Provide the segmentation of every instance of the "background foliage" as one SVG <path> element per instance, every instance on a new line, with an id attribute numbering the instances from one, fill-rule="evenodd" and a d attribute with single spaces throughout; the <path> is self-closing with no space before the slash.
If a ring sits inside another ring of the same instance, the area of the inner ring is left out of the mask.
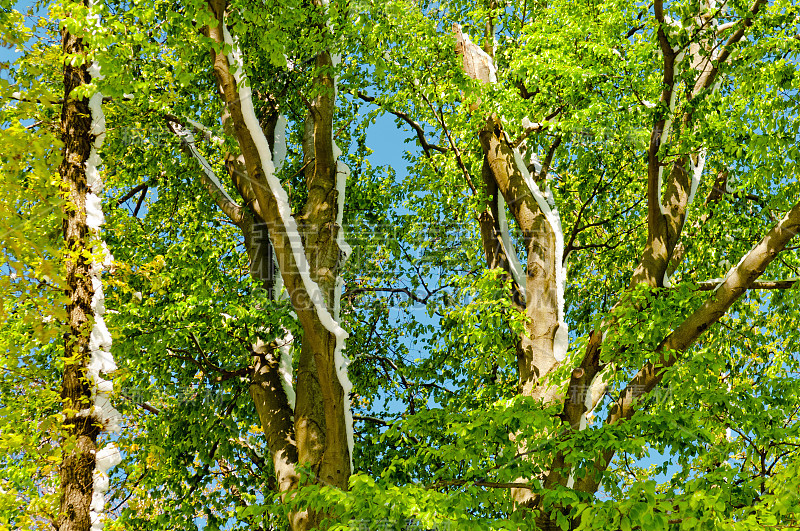
<path id="1" fill-rule="evenodd" d="M 732 191 L 716 202 L 695 201 L 686 224 L 687 252 L 668 289 L 626 291 L 646 238 L 646 149 L 652 121 L 667 111 L 659 101 L 662 66 L 651 7 L 625 1 L 495 3 L 400 1 L 333 2 L 329 10 L 336 41 L 322 43 L 308 27 L 304 2 L 232 2 L 232 29 L 241 39 L 259 111 L 266 115 L 270 94 L 290 120 L 289 157 L 279 176 L 297 205 L 303 200 L 301 138 L 315 50 L 330 46 L 342 54 L 336 137 L 352 170 L 345 219 L 354 254 L 347 264 L 343 311 L 356 420 L 355 469 L 350 492 L 306 487 L 295 502 L 336 509 L 334 528 L 418 523 L 422 528 L 517 529 L 530 525 L 530 516 L 514 510 L 503 484 L 535 476 L 551 454 L 569 447 L 571 467 L 613 446 L 618 455 L 595 497 L 558 487 L 544 499 L 571 509 L 557 517 L 566 529 L 580 513 L 582 529 L 748 529 L 797 525 L 800 329 L 798 290 L 749 292 L 685 354 L 630 422 L 605 427 L 604 410 L 668 332 L 706 298 L 697 283 L 722 277 L 800 197 L 798 177 L 798 5 L 785 0 L 768 3 L 727 66 L 719 91 L 693 102 L 700 126 L 669 146 L 674 156 L 701 145 L 709 151 L 698 199 L 707 197 L 719 172 L 727 172 Z M 82 33 L 103 69 L 109 134 L 104 147 L 106 240 L 117 262 L 106 293 L 118 365 L 116 403 L 126 419 L 117 443 L 126 458 L 112 473 L 110 529 L 280 529 L 288 507 L 279 504 L 263 435 L 247 389 L 245 347 L 259 335 L 297 329 L 287 301 L 272 301 L 249 277 L 243 243 L 198 183 L 196 162 L 186 158 L 164 120 L 166 113 L 202 121 L 226 144 L 209 56 L 204 3 L 159 1 L 101 3 L 99 26 L 57 1 L 19 10 L 3 2 L 1 44 L 18 52 L 0 76 L 0 229 L 3 239 L 0 310 L 2 373 L 0 380 L 0 525 L 10 529 L 45 529 L 57 503 L 62 301 L 59 231 L 63 209 L 58 180 L 60 71 L 59 26 Z M 555 411 L 518 395 L 513 334 L 523 327 L 500 276 L 486 270 L 476 219 L 482 204 L 466 178 L 480 179 L 483 157 L 477 134 L 487 113 L 501 114 L 513 139 L 523 134 L 522 120 L 543 121 L 556 107 L 561 116 L 527 142 L 542 155 L 560 137 L 553 159 L 551 185 L 569 243 L 567 301 L 572 353 L 581 351 L 588 335 L 612 312 L 619 325 L 603 350 L 612 368 L 608 394 L 587 431 L 560 432 Z M 480 43 L 486 18 L 495 19 L 498 84 L 478 87 L 464 75 L 453 51 L 453 22 Z M 416 133 L 406 128 L 405 169 L 370 159 L 371 126 L 398 114 L 408 115 L 441 150 L 421 150 Z M 763 278 L 796 278 L 800 256 L 793 246 L 769 267 Z M 198 145 L 218 175 L 225 175 L 220 145 L 203 141 Z M 720 22 L 739 19 L 750 5 L 731 0 Z M 673 19 L 689 18 L 693 3 L 677 1 L 667 5 Z M 520 460 L 515 440 L 526 439 L 531 456 Z M 140 184 L 144 194 L 119 200 Z M 690 37 L 675 29 L 676 44 Z"/>

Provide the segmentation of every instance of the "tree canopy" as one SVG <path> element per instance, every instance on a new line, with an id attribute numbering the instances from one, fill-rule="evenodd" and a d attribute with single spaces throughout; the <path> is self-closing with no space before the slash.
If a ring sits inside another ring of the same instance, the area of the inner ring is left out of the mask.
<path id="1" fill-rule="evenodd" d="M 0 527 L 11 529 L 292 529 L 742 529 L 800 527 L 800 178 L 800 7 L 792 0 L 619 1 L 204 0 L 4 2 L 0 14 L 4 57 L 0 79 L 0 229 L 3 234 L 0 319 Z M 406 163 L 394 166 L 372 155 L 377 144 L 401 154 Z M 107 394 L 122 428 L 90 407 Z M 393 122 L 403 136 L 402 145 L 381 138 Z M 109 470 L 103 448 L 118 448 L 121 462 Z M 99 343 L 114 359 L 97 369 Z M 107 343 L 95 338 L 99 325 L 110 333 Z"/>

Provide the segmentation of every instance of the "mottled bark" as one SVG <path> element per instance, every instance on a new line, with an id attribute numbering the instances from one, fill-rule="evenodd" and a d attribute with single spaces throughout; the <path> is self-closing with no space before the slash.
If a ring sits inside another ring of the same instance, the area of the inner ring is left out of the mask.
<path id="1" fill-rule="evenodd" d="M 300 234 L 290 234 L 278 210 L 278 203 L 269 186 L 252 133 L 245 124 L 238 88 L 226 56 L 212 52 L 214 71 L 225 107 L 225 126 L 232 131 L 240 146 L 241 157 L 226 155 L 226 165 L 245 202 L 266 225 L 282 278 L 303 331 L 297 378 L 297 397 L 294 411 L 289 410 L 283 391 L 278 389 L 277 358 L 273 350 L 255 360 L 255 370 L 251 391 L 264 428 L 275 460 L 277 451 L 281 457 L 280 465 L 287 473 L 277 481 L 283 495 L 288 494 L 298 483 L 294 465 L 300 464 L 311 469 L 320 484 L 346 488 L 350 472 L 350 458 L 346 434 L 344 410 L 346 403 L 334 362 L 335 337 L 323 326 L 314 304 L 322 304 L 331 314 L 340 259 L 336 236 L 339 229 L 335 222 L 337 213 L 336 164 L 331 133 L 334 110 L 334 84 L 331 56 L 324 50 L 315 59 L 318 73 L 307 122 L 309 131 L 304 147 L 305 172 L 308 197 L 301 216 L 295 216 Z M 289 239 L 302 242 L 311 278 L 319 287 L 324 300 L 313 300 L 300 276 L 301 272 Z M 209 6 L 218 24 L 205 29 L 208 35 L 217 43 L 224 43 L 223 26 L 227 7 L 224 0 L 209 0 Z M 317 528 L 324 516 L 310 510 L 290 515 L 292 529 L 296 531 Z M 261 269 L 252 261 L 259 257 L 253 250 L 255 231 L 251 228 L 248 238 L 252 272 Z M 292 426 L 286 420 L 287 410 L 295 418 Z"/>
<path id="2" fill-rule="evenodd" d="M 654 122 L 647 154 L 648 158 L 647 192 L 648 208 L 648 239 L 639 264 L 633 274 L 631 285 L 644 283 L 652 287 L 663 287 L 663 279 L 679 241 L 686 218 L 691 185 L 690 166 L 690 157 L 697 157 L 699 152 L 678 154 L 671 163 L 665 162 L 668 158 L 666 152 L 670 137 L 696 128 L 693 105 L 688 105 L 685 112 L 673 115 L 670 104 L 676 100 L 674 92 L 678 90 L 677 60 L 680 54 L 688 55 L 689 68 L 695 73 L 695 84 L 686 96 L 689 102 L 703 97 L 712 90 L 720 75 L 719 66 L 727 61 L 734 47 L 744 37 L 746 29 L 752 25 L 753 19 L 765 4 L 765 0 L 756 0 L 744 17 L 737 24 L 737 29 L 719 49 L 718 57 L 714 53 L 718 44 L 709 38 L 691 44 L 687 50 L 676 51 L 664 29 L 666 21 L 662 2 L 655 2 L 654 7 L 655 17 L 659 27 L 657 35 L 658 43 L 663 56 L 662 80 L 664 86 L 659 103 L 667 110 Z M 673 122 L 673 135 L 662 135 L 669 121 Z M 708 10 L 703 23 L 710 24 L 710 14 L 714 11 Z M 664 185 L 664 197 L 660 196 L 662 180 Z"/>
<path id="3" fill-rule="evenodd" d="M 91 300 L 93 293 L 90 271 L 91 259 L 87 256 L 89 232 L 86 222 L 85 202 L 87 189 L 85 164 L 90 154 L 93 137 L 90 133 L 91 118 L 87 100 L 70 98 L 73 88 L 91 82 L 86 66 L 71 66 L 67 63 L 64 68 L 64 101 L 61 114 L 61 125 L 64 158 L 59 167 L 59 172 L 66 191 L 68 205 L 62 227 L 65 250 L 65 288 L 67 299 L 68 330 L 64 335 L 65 362 L 61 391 L 64 415 L 65 438 L 62 443 L 63 459 L 60 469 L 61 493 L 56 526 L 59 531 L 88 531 L 90 527 L 90 506 L 93 489 L 96 443 L 101 426 L 91 417 L 77 413 L 90 407 L 92 402 L 90 384 L 86 376 L 86 367 L 90 358 L 89 335 L 92 324 Z M 84 54 L 83 40 L 62 29 L 62 50 L 64 54 Z"/>
<path id="4" fill-rule="evenodd" d="M 479 135 L 485 157 L 484 170 L 485 192 L 488 198 L 479 220 L 488 267 L 503 267 L 502 247 L 498 246 L 495 223 L 497 208 L 493 201 L 494 187 L 501 192 L 524 235 L 528 262 L 526 314 L 529 326 L 521 340 L 518 364 L 521 394 L 542 399 L 546 403 L 564 403 L 562 418 L 565 428 L 582 429 L 584 414 L 603 397 L 605 386 L 601 373 L 605 365 L 601 360 L 602 336 L 599 330 L 592 333 L 580 363 L 572 372 L 566 396 L 546 376 L 558 364 L 553 357 L 553 336 L 558 326 L 558 310 L 555 299 L 555 248 L 552 229 L 537 206 L 518 170 L 511 143 L 502 130 L 502 122 L 493 115 Z M 664 57 L 662 105 L 670 110 L 662 113 L 654 121 L 648 153 L 648 239 L 630 285 L 644 283 L 652 287 L 662 287 L 665 272 L 672 271 L 680 262 L 683 252 L 680 240 L 693 193 L 692 164 L 699 164 L 700 150 L 667 156 L 667 144 L 671 138 L 696 128 L 692 105 L 679 114 L 673 105 L 676 100 L 678 55 L 663 28 L 659 28 L 657 38 Z M 721 317 L 745 290 L 760 286 L 756 281 L 766 266 L 797 232 L 800 212 L 796 206 L 719 288 L 709 300 L 664 340 L 658 351 L 663 353 L 659 363 L 644 367 L 623 393 L 606 422 L 611 424 L 630 417 L 635 399 L 654 388 L 663 376 L 663 370 L 676 362 L 678 358 L 704 331 Z M 718 69 L 764 2 L 757 0 L 736 31 L 722 47 L 718 59 L 710 53 L 716 44 L 709 39 L 693 43 L 687 51 L 689 66 L 696 74 L 694 88 L 686 95 L 689 100 L 705 97 L 719 76 Z M 456 51 L 461 57 L 464 73 L 479 81 L 490 84 L 494 77 L 488 44 L 491 20 L 487 20 L 487 39 L 483 53 L 455 27 Z M 594 493 L 614 453 L 609 449 L 590 465 L 590 473 L 575 482 L 575 490 Z M 565 453 L 556 453 L 544 478 L 545 489 L 568 484 L 569 469 Z M 541 508 L 541 499 L 530 489 L 513 489 L 512 495 L 518 507 Z M 542 529 L 558 528 L 546 515 L 539 515 L 537 525 Z M 656 1 L 655 12 L 657 21 L 664 23 L 663 5 Z M 766 289 L 786 286 L 792 282 L 762 284 Z M 470 111 L 478 110 L 479 103 L 471 106 Z M 671 126 L 672 134 L 661 134 Z"/>
<path id="5" fill-rule="evenodd" d="M 304 241 L 312 278 L 323 292 L 328 308 L 332 311 L 336 281 L 340 265 L 340 251 L 336 241 L 337 233 L 341 228 L 336 225 L 337 200 L 336 179 L 337 162 L 334 155 L 333 142 L 334 88 L 333 65 L 330 53 L 324 50 L 316 58 L 315 95 L 306 121 L 311 133 L 304 144 L 304 160 L 308 162 L 305 172 L 308 197 L 298 222 Z M 350 471 L 344 415 L 345 400 L 334 363 L 335 338 L 317 321 L 312 323 L 322 341 L 307 345 L 304 341 L 300 362 L 302 367 L 311 366 L 312 361 L 303 359 L 312 354 L 324 415 L 324 432 L 325 448 L 319 467 L 319 481 L 346 489 Z M 299 399 L 297 414 L 304 413 Z M 309 439 L 309 444 L 316 443 L 316 439 Z"/>
<path id="6" fill-rule="evenodd" d="M 489 198 L 478 218 L 488 267 L 509 270 L 507 253 L 517 252 L 513 249 L 505 250 L 498 235 L 498 217 L 497 192 L 502 195 L 522 234 L 527 264 L 524 309 L 526 320 L 525 331 L 517 340 L 518 393 L 549 403 L 557 398 L 557 387 L 547 384 L 549 374 L 558 364 L 554 355 L 554 338 L 559 325 L 559 312 L 557 296 L 557 268 L 562 260 L 557 254 L 554 229 L 537 203 L 517 164 L 512 145 L 503 131 L 500 119 L 493 115 L 486 120 L 486 124 L 480 133 L 480 140 L 484 156 L 483 174 L 484 192 Z M 455 25 L 456 52 L 460 57 L 464 71 L 470 77 L 485 84 L 494 82 L 494 68 L 491 63 L 490 28 L 487 24 L 485 48 L 481 50 L 463 35 L 459 26 Z M 511 489 L 512 497 L 518 507 L 535 508 L 539 503 L 539 497 L 530 489 Z M 528 450 L 525 441 L 518 441 L 519 451 L 523 454 Z M 473 104 L 469 110 L 475 111 L 480 104 Z M 538 524 L 545 526 L 549 524 L 546 518 Z"/>
<path id="7" fill-rule="evenodd" d="M 654 121 L 648 153 L 648 239 L 630 285 L 644 283 L 651 287 L 663 287 L 664 274 L 676 270 L 684 253 L 680 238 L 687 216 L 690 182 L 689 161 L 699 153 L 679 154 L 669 166 L 663 162 L 669 137 L 661 138 L 667 118 L 665 114 Z M 661 362 L 644 366 L 625 389 L 606 421 L 610 424 L 627 419 L 633 414 L 633 402 L 656 387 L 663 376 L 663 370 L 677 362 L 679 356 L 709 327 L 721 318 L 739 296 L 754 285 L 766 266 L 785 246 L 798 229 L 785 227 L 779 238 L 780 225 L 771 231 L 708 301 L 685 321 L 660 344 L 659 351 L 663 353 Z M 686 96 L 690 102 L 707 94 L 718 80 L 720 65 L 725 63 L 760 9 L 767 3 L 763 0 L 755 0 L 750 9 L 735 25 L 737 29 L 719 49 L 719 56 L 713 57 L 712 50 L 717 43 L 706 41 L 692 44 L 688 51 L 690 67 L 695 73 L 695 84 Z M 676 60 L 678 55 L 663 28 L 666 20 L 662 1 L 657 0 L 654 5 L 655 18 L 660 25 L 657 35 L 658 43 L 663 55 L 663 77 L 664 87 L 661 97 L 662 105 L 668 106 L 676 89 Z M 589 473 L 574 485 L 577 491 L 592 493 L 598 489 L 601 476 L 614 456 L 614 450 L 606 450 L 590 467 Z M 685 113 L 672 116 L 677 134 L 696 128 L 693 106 L 689 104 Z M 590 340 L 581 365 L 591 365 L 598 357 L 602 341 L 598 336 L 596 343 Z M 798 214 L 796 205 L 781 223 L 796 223 Z M 663 202 L 661 195 L 659 167 L 665 177 Z M 716 200 L 720 194 L 713 191 L 708 200 Z M 700 54 L 700 46 L 707 48 Z M 751 266 L 745 271 L 745 263 Z"/>
<path id="8" fill-rule="evenodd" d="M 518 361 L 519 377 L 519 393 L 547 401 L 556 397 L 552 389 L 541 384 L 557 363 L 554 356 L 553 341 L 558 325 L 558 309 L 556 293 L 556 269 L 559 259 L 555 255 L 555 233 L 524 180 L 522 174 L 516 164 L 512 150 L 505 138 L 498 118 L 492 116 L 480 134 L 481 144 L 492 176 L 499 190 L 503 195 L 513 216 L 521 230 L 527 259 L 526 296 L 526 333 L 521 339 L 522 347 Z"/>

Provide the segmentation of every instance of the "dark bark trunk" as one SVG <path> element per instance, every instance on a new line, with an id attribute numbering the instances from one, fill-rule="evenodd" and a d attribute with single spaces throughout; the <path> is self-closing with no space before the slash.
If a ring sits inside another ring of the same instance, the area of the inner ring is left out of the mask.
<path id="1" fill-rule="evenodd" d="M 62 137 L 64 144 L 64 158 L 58 170 L 65 187 L 69 206 L 63 224 L 63 235 L 65 243 L 65 268 L 68 323 L 69 329 L 65 335 L 65 363 L 61 393 L 65 417 L 65 438 L 62 443 L 63 459 L 60 469 L 61 485 L 61 497 L 56 526 L 59 531 L 88 531 L 90 527 L 90 507 L 93 489 L 93 473 L 95 466 L 96 442 L 100 427 L 93 417 L 78 414 L 92 405 L 90 383 L 86 377 L 86 368 L 89 358 L 89 334 L 92 323 L 91 301 L 93 292 L 90 274 L 90 259 L 85 251 L 89 246 L 85 207 L 87 187 L 85 165 L 90 153 L 93 137 L 90 133 L 91 118 L 87 99 L 76 100 L 68 97 L 74 88 L 91 81 L 86 66 L 75 67 L 65 64 L 64 75 L 65 96 L 61 116 Z M 82 40 L 63 30 L 62 35 L 62 46 L 64 54 L 82 54 L 84 50 Z"/>

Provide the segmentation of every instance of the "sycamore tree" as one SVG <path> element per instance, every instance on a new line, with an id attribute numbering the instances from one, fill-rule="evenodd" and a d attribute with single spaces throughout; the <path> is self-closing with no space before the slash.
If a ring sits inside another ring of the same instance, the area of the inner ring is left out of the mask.
<path id="1" fill-rule="evenodd" d="M 29 9 L 3 5 L 3 45 L 17 49 L 2 75 L 3 334 L 0 525 L 11 528 L 108 529 L 753 529 L 798 526 L 798 290 L 800 201 L 798 134 L 798 7 L 790 2 L 573 3 L 569 2 L 161 1 L 151 2 L 41 3 Z M 408 164 L 393 168 L 370 156 L 375 120 L 394 119 L 410 146 L 395 145 Z"/>

